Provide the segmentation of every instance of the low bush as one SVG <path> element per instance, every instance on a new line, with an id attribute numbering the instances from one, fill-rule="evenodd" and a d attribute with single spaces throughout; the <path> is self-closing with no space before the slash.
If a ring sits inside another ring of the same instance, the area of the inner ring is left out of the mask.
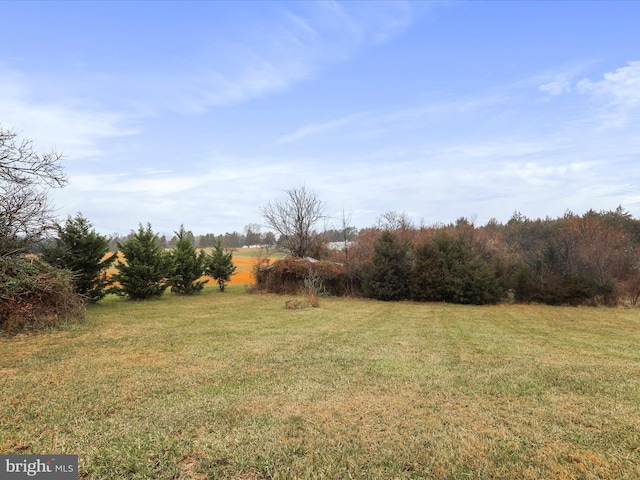
<path id="1" fill-rule="evenodd" d="M 35 257 L 31 258 L 19 257 L 0 257 L 0 332 L 7 335 L 11 335 L 25 331 L 37 330 L 46 327 L 56 326 L 66 322 L 81 320 L 84 316 L 85 308 L 85 302 L 83 298 L 74 292 L 74 287 L 71 271 L 55 268 Z"/>

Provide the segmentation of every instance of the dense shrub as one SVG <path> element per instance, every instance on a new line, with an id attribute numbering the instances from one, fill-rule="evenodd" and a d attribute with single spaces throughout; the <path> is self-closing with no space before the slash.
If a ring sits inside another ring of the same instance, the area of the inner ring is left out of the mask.
<path id="1" fill-rule="evenodd" d="M 13 257 L 0 257 L 0 331 L 6 334 L 13 334 L 27 330 L 35 330 L 43 327 L 56 326 L 66 322 L 81 320 L 84 316 L 85 306 L 83 298 L 75 293 L 70 271 L 55 268 L 37 258 Z"/>
<path id="2" fill-rule="evenodd" d="M 409 285 L 410 293 L 412 299 L 418 301 L 440 301 L 444 300 L 443 286 L 445 281 L 446 275 L 445 260 L 435 243 L 429 239 L 425 239 L 420 244 L 415 247 L 415 258 Z"/>
<path id="3" fill-rule="evenodd" d="M 471 304 L 495 304 L 500 300 L 502 293 L 494 271 L 491 266 L 487 263 L 474 251 L 472 243 L 463 236 L 454 236 L 445 232 L 441 232 L 434 236 L 433 240 L 442 260 L 443 276 L 439 292 L 442 299 L 450 303 Z"/>
<path id="4" fill-rule="evenodd" d="M 452 303 L 473 304 L 489 304 L 496 303 L 503 297 L 506 287 L 501 281 L 500 275 L 504 275 L 505 265 L 493 259 L 486 246 L 481 246 L 474 238 L 472 225 L 466 224 L 464 229 L 435 229 L 429 232 L 425 232 L 414 242 L 406 232 L 383 231 L 373 243 L 373 253 L 363 269 L 362 290 L 367 297 L 383 300 L 400 300 L 408 298 L 418 301 L 444 301 Z M 485 253 L 486 259 L 480 254 L 479 249 Z"/>
<path id="5" fill-rule="evenodd" d="M 616 304 L 618 296 L 615 283 L 608 281 L 601 283 L 594 277 L 576 272 L 560 272 L 553 263 L 542 262 L 529 266 L 520 266 L 515 287 L 515 297 L 517 301 L 528 303 L 532 302 L 553 305 L 597 305 L 602 304 L 611 306 Z"/>
<path id="6" fill-rule="evenodd" d="M 581 216 L 568 212 L 562 218 L 531 221 L 519 215 L 514 215 L 505 228 L 505 238 L 517 256 L 517 267 L 512 286 L 517 302 L 538 302 L 556 305 L 605 305 L 614 306 L 627 300 L 634 303 L 638 297 L 636 287 L 639 268 L 638 256 L 640 223 L 620 207 L 614 211 L 602 212 L 589 211 Z"/>
<path id="7" fill-rule="evenodd" d="M 344 295 L 348 293 L 346 289 L 350 283 L 347 270 L 344 266 L 328 261 L 311 261 L 307 259 L 289 257 L 284 259 L 278 260 L 269 266 L 258 266 L 254 274 L 256 281 L 256 288 L 260 291 L 283 294 L 298 294 L 306 291 L 310 281 L 316 282 L 320 279 L 326 293 L 334 295 Z"/>
<path id="8" fill-rule="evenodd" d="M 409 294 L 410 266 L 408 253 L 409 251 L 408 244 L 397 235 L 389 231 L 384 231 L 380 237 L 375 241 L 372 262 L 364 275 L 363 282 L 363 292 L 368 297 L 386 301 L 406 299 Z"/>

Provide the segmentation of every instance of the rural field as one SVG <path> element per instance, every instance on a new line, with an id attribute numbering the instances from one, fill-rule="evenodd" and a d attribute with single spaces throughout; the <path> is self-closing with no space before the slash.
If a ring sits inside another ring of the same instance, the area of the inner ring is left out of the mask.
<path id="1" fill-rule="evenodd" d="M 230 284 L 250 284 L 254 282 L 253 271 L 258 262 L 267 262 L 271 263 L 276 260 L 285 256 L 283 253 L 271 251 L 266 249 L 248 248 L 240 248 L 236 249 L 232 249 L 233 255 L 233 262 L 237 269 L 232 276 Z M 118 272 L 114 264 L 107 271 L 107 275 L 112 275 Z M 209 277 L 203 277 L 209 279 L 209 285 L 217 284 L 213 278 Z M 124 261 L 124 256 L 118 252 L 118 258 Z M 213 249 L 210 248 L 204 249 L 209 255 Z M 110 256 L 110 253 L 104 257 Z"/>
<path id="2" fill-rule="evenodd" d="M 254 282 L 253 271 L 258 262 L 267 262 L 271 263 L 276 260 L 285 256 L 284 253 L 272 251 L 264 249 L 244 248 L 233 249 L 233 262 L 236 267 L 236 270 L 231 279 L 231 284 L 251 284 Z M 216 283 L 211 277 L 209 283 L 212 285 Z M 209 253 L 211 249 L 204 249 Z"/>
<path id="3" fill-rule="evenodd" d="M 481 307 L 440 304 L 393 303 L 343 298 L 322 298 L 319 308 L 286 310 L 284 296 L 248 293 L 236 281 L 222 294 L 213 284 L 193 298 L 167 294 L 159 300 L 132 302 L 111 296 L 88 309 L 85 322 L 43 334 L 0 339 L 0 453 L 78 453 L 81 479 L 198 479 L 213 478 L 258 479 L 374 479 L 419 478 L 452 479 L 640 479 L 640 311 L 636 309 L 578 308 L 508 305 Z"/>

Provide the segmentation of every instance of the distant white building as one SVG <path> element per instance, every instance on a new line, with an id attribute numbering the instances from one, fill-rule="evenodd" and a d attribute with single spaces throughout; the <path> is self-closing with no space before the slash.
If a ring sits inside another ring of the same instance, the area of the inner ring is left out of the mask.
<path id="1" fill-rule="evenodd" d="M 351 246 L 353 242 L 349 241 L 345 242 L 343 241 L 339 241 L 341 242 L 329 242 L 327 247 L 331 250 L 338 251 L 343 251 L 350 247 Z"/>

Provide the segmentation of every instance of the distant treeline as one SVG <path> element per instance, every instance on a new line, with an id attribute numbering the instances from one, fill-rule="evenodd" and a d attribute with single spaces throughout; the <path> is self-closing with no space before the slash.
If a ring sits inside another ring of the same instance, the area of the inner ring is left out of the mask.
<path id="1" fill-rule="evenodd" d="M 260 245 L 276 245 L 277 241 L 276 236 L 271 232 L 267 232 L 263 233 L 258 229 L 245 228 L 244 233 L 235 232 L 228 232 L 221 234 L 208 233 L 204 235 L 195 235 L 189 229 L 186 234 L 196 248 L 212 248 L 218 243 L 218 239 L 220 239 L 224 248 L 240 248 L 245 246 Z M 109 238 L 109 249 L 114 253 L 118 248 L 118 242 L 123 243 L 133 236 L 133 232 L 126 235 L 121 235 L 117 233 L 112 234 Z M 178 237 L 175 233 L 171 236 L 163 235 L 158 235 L 158 243 L 164 248 L 174 248 L 178 241 Z"/>
<path id="2" fill-rule="evenodd" d="M 640 222 L 620 207 L 613 211 L 589 211 L 581 216 L 570 212 L 559 218 L 530 219 L 516 212 L 506 224 L 493 220 L 481 227 L 464 218 L 447 225 L 414 227 L 403 215 L 387 216 L 395 221 L 382 222 L 379 226 L 361 230 L 340 251 L 319 247 L 314 250 L 327 262 L 305 266 L 325 273 L 325 283 L 334 287 L 334 293 L 362 295 L 383 300 L 441 301 L 468 304 L 490 304 L 502 301 L 535 302 L 557 305 L 601 305 L 636 304 L 640 295 Z M 302 267 L 291 264 L 286 268 L 272 269 L 281 273 L 291 271 L 300 278 Z M 277 282 L 265 277 L 262 281 L 273 291 L 277 290 Z M 331 263 L 334 267 L 328 268 L 324 263 Z M 282 282 L 289 283 L 285 274 Z"/>
<path id="3" fill-rule="evenodd" d="M 271 247 L 278 247 L 282 242 L 282 238 L 278 238 L 274 233 L 270 231 L 262 232 L 259 226 L 254 226 L 248 225 L 242 233 L 236 231 L 219 234 L 209 233 L 202 235 L 194 235 L 192 231 L 186 231 L 187 236 L 197 248 L 211 248 L 215 246 L 220 238 L 224 248 L 231 249 L 261 245 L 267 245 Z M 325 242 L 338 242 L 344 240 L 345 230 L 330 229 L 322 232 L 322 237 Z M 115 233 L 109 236 L 109 247 L 112 252 L 116 252 L 118 242 L 122 243 L 131 238 L 133 232 L 126 235 Z M 171 236 L 163 235 L 158 235 L 158 242 L 164 248 L 174 248 L 179 238 L 175 233 Z M 356 237 L 359 232 L 354 227 L 350 227 L 346 230 L 347 238 L 352 239 Z"/>

